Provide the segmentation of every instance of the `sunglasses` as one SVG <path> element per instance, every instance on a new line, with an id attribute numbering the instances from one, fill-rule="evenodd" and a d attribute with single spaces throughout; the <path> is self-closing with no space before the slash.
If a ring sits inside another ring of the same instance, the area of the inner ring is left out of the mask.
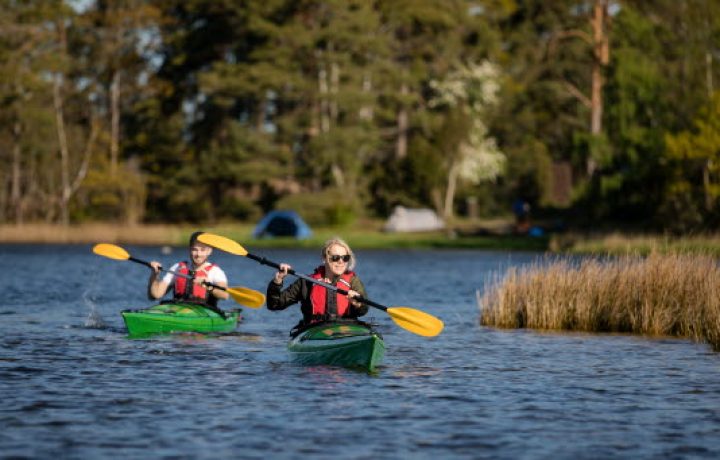
<path id="1" fill-rule="evenodd" d="M 351 257 L 350 255 L 329 255 L 328 257 L 330 261 L 335 262 L 337 262 L 341 260 L 346 263 L 350 261 Z"/>

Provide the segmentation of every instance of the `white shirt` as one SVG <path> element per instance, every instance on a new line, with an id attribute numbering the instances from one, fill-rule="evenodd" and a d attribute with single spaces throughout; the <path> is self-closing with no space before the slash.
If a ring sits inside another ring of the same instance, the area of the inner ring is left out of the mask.
<path id="1" fill-rule="evenodd" d="M 227 284 L 227 278 L 225 272 L 216 265 L 213 265 L 207 272 L 207 280 L 209 283 L 216 284 L 224 283 Z M 173 273 L 165 273 L 162 279 L 162 282 L 167 283 L 168 287 L 173 284 L 176 277 Z M 180 263 L 178 262 L 171 267 L 170 271 L 174 272 L 178 272 L 180 268 Z M 202 266 L 207 268 L 207 263 Z"/>

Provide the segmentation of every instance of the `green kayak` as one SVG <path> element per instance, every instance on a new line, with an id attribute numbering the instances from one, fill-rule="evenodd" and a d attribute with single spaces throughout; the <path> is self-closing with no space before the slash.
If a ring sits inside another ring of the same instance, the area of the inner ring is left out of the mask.
<path id="1" fill-rule="evenodd" d="M 309 365 L 326 365 L 356 368 L 372 371 L 382 361 L 385 351 L 385 346 L 381 335 L 375 331 L 367 324 L 360 322 L 326 322 L 302 330 L 292 337 L 288 344 L 288 350 L 294 362 Z"/>
<path id="2" fill-rule="evenodd" d="M 165 303 L 145 309 L 137 310 L 126 310 L 121 312 L 130 336 L 137 337 L 142 337 L 155 334 L 165 334 L 175 332 L 197 332 L 201 333 L 218 332 L 230 332 L 236 328 L 239 317 L 239 310 L 224 312 L 200 305 L 189 303 Z"/>

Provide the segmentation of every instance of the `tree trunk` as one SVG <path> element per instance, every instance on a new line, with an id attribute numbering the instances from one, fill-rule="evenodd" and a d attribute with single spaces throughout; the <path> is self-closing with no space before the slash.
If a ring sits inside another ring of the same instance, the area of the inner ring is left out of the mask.
<path id="1" fill-rule="evenodd" d="M 64 116 L 64 101 L 62 93 L 63 79 L 63 73 L 58 72 L 54 74 L 53 89 L 53 102 L 54 106 L 60 158 L 61 189 L 59 201 L 60 221 L 63 226 L 69 226 L 70 222 L 69 213 L 69 203 L 72 196 L 80 186 L 88 171 L 90 158 L 93 150 L 95 140 L 99 132 L 99 126 L 91 110 L 90 118 L 90 131 L 78 171 L 71 183 L 70 162 L 70 154 Z M 60 37 L 60 49 L 62 53 L 66 52 L 67 43 L 64 24 L 58 24 Z"/>
<path id="2" fill-rule="evenodd" d="M 328 108 L 329 112 L 328 116 L 331 122 L 331 126 L 338 126 L 339 112 L 337 97 L 339 93 L 339 80 L 340 70 L 338 65 L 334 60 L 334 56 L 333 52 L 334 48 L 332 41 L 328 46 L 330 52 L 329 57 L 331 61 L 329 65 L 330 70 L 329 75 L 329 104 Z M 342 168 L 338 162 L 338 155 L 334 154 L 331 166 L 331 173 L 338 188 L 346 188 L 346 183 L 345 174 Z"/>
<path id="3" fill-rule="evenodd" d="M 705 56 L 706 66 L 706 82 L 708 98 L 709 100 L 712 96 L 714 91 L 713 77 L 712 70 L 713 58 L 712 53 L 706 52 Z"/>
<path id="4" fill-rule="evenodd" d="M 114 177 L 117 171 L 119 151 L 120 121 L 120 71 L 116 69 L 113 74 L 111 86 L 111 129 L 110 152 L 110 172 L 112 177 Z"/>
<path id="5" fill-rule="evenodd" d="M 593 51 L 594 57 L 592 71 L 591 96 L 591 134 L 596 137 L 602 133 L 602 127 L 603 105 L 602 92 L 604 83 L 603 78 L 603 70 L 608 65 L 609 59 L 609 40 L 607 34 L 608 10 L 608 0 L 596 0 L 593 9 L 593 16 L 591 22 L 593 33 Z M 588 156 L 587 168 L 588 176 L 593 176 L 597 166 L 596 162 L 592 155 Z"/>
<path id="6" fill-rule="evenodd" d="M 337 126 L 339 116 L 339 112 L 337 100 L 337 97 L 339 93 L 339 77 L 340 71 L 337 62 L 335 62 L 334 52 L 334 46 L 331 41 L 328 45 L 329 54 L 328 55 L 330 64 L 329 65 L 330 69 L 329 82 L 329 91 L 330 95 L 329 100 L 329 116 L 333 125 Z"/>
<path id="7" fill-rule="evenodd" d="M 705 210 L 709 212 L 713 211 L 714 205 L 714 199 L 712 194 L 710 190 L 711 186 L 710 170 L 712 166 L 712 159 L 707 159 L 704 164 L 702 169 L 703 177 L 703 186 L 705 202 Z"/>
<path id="8" fill-rule="evenodd" d="M 23 215 L 21 189 L 21 153 L 20 140 L 22 132 L 22 125 L 19 120 L 14 120 L 12 132 L 12 166 L 10 204 L 13 211 L 13 217 L 16 225 L 22 225 L 24 216 Z"/>
<path id="9" fill-rule="evenodd" d="M 67 136 L 64 124 L 63 103 L 61 91 L 62 81 L 62 75 L 58 73 L 54 76 L 53 96 L 56 124 L 56 130 L 58 138 L 60 158 L 61 190 L 60 195 L 60 220 L 63 226 L 69 226 L 69 211 L 68 206 L 70 197 L 69 160 L 69 154 L 67 140 Z"/>
<path id="10" fill-rule="evenodd" d="M 397 116 L 397 129 L 396 154 L 396 159 L 401 160 L 405 158 L 407 154 L 407 141 L 408 119 L 408 113 L 402 100 Z M 408 89 L 407 84 L 403 82 L 400 89 L 400 93 L 403 97 L 408 94 Z"/>
<path id="11" fill-rule="evenodd" d="M 343 189 L 346 185 L 345 176 L 342 169 L 335 161 L 331 166 L 331 172 L 335 183 L 337 187 Z"/>
<path id="12" fill-rule="evenodd" d="M 267 115 L 267 106 L 268 104 L 266 95 L 262 94 L 258 101 L 257 106 L 257 116 L 255 125 L 258 133 L 263 133 L 265 128 L 265 122 Z"/>
<path id="13" fill-rule="evenodd" d="M 453 163 L 449 169 L 448 175 L 448 179 L 444 202 L 443 211 L 443 215 L 446 220 L 452 219 L 454 212 L 453 208 L 454 196 L 456 190 L 457 184 L 457 180 L 459 172 L 459 168 L 457 164 Z"/>
<path id="14" fill-rule="evenodd" d="M 329 132 L 330 126 L 328 93 L 329 93 L 328 77 L 327 74 L 326 66 L 323 59 L 323 54 L 321 50 L 317 50 L 316 54 L 318 66 L 318 87 L 320 102 L 320 127 L 321 133 L 325 133 Z"/>
<path id="15" fill-rule="evenodd" d="M 368 103 L 360 108 L 359 115 L 360 120 L 368 121 L 372 121 L 374 114 L 373 107 L 372 103 Z M 370 74 L 366 72 L 363 77 L 363 81 L 362 85 L 363 93 L 370 94 L 372 93 L 373 88 L 371 76 Z"/>

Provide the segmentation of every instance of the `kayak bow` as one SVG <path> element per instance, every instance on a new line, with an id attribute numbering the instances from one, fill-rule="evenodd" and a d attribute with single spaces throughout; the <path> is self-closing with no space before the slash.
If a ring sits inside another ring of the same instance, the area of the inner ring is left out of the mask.
<path id="1" fill-rule="evenodd" d="M 385 345 L 381 335 L 375 331 L 367 324 L 360 322 L 327 322 L 311 326 L 292 336 L 287 347 L 292 360 L 298 363 L 308 365 L 325 365 L 358 368 L 371 372 L 382 361 L 385 351 Z"/>

